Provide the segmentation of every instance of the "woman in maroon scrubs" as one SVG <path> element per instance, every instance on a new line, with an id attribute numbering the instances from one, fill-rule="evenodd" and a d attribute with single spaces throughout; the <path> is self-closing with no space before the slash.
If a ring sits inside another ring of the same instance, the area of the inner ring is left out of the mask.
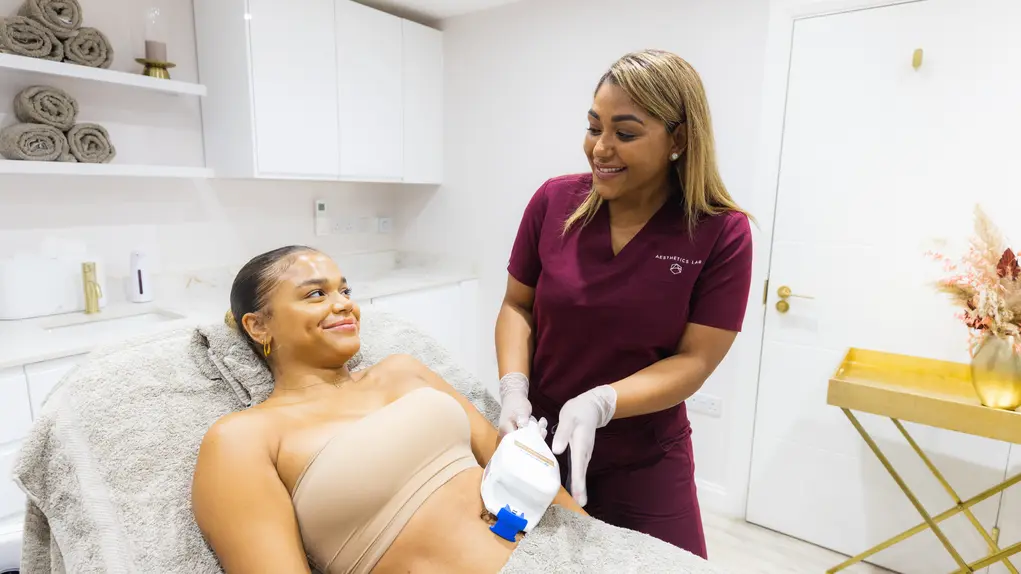
<path id="1" fill-rule="evenodd" d="M 749 294 L 752 254 L 749 218 L 728 194 L 718 172 L 709 108 L 701 81 L 694 69 L 678 56 L 658 50 L 629 54 L 616 62 L 597 84 L 584 145 L 592 173 L 553 178 L 540 187 L 526 207 L 511 254 L 507 289 L 495 332 L 501 383 L 501 433 L 520 427 L 530 416 L 545 417 L 553 432 L 553 449 L 566 469 L 565 484 L 590 514 L 618 526 L 644 532 L 704 557 L 706 548 L 696 492 L 690 428 L 684 401 L 698 390 L 728 352 L 742 324 Z"/>

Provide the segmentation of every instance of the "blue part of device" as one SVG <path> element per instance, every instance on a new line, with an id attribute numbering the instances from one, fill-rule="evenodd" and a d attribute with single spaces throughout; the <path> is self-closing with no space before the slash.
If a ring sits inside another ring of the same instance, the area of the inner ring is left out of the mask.
<path id="1" fill-rule="evenodd" d="M 523 517 L 513 512 L 508 505 L 498 512 L 496 523 L 489 529 L 502 538 L 511 542 L 515 542 L 517 534 L 525 529 L 527 525 L 527 520 Z"/>

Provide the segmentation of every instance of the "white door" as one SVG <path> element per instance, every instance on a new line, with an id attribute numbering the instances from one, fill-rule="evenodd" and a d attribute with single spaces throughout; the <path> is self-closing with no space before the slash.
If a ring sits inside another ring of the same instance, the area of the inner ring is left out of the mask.
<path id="1" fill-rule="evenodd" d="M 443 35 L 441 31 L 404 19 L 403 24 L 403 181 L 409 183 L 442 183 L 443 146 Z"/>
<path id="2" fill-rule="evenodd" d="M 333 0 L 303 0 L 299 2 L 283 2 L 279 0 L 249 0 L 250 42 L 258 173 L 263 177 L 284 176 L 306 178 L 336 179 L 339 175 L 338 112 L 335 21 Z"/>
<path id="3" fill-rule="evenodd" d="M 400 18 L 348 0 L 336 0 L 337 42 L 335 46 L 339 84 L 340 166 L 341 177 L 374 180 L 400 180 L 402 176 L 403 137 L 402 132 L 403 104 L 402 79 L 402 26 Z"/>
<path id="4" fill-rule="evenodd" d="M 1021 239 L 1021 224 L 1006 215 L 1020 208 L 1016 142 L 1021 124 L 1021 90 L 1009 64 L 1018 62 L 1018 7 L 1013 0 L 932 0 L 799 20 L 794 30 L 756 417 L 747 517 L 750 521 L 847 554 L 856 554 L 922 521 L 838 408 L 826 406 L 827 381 L 849 346 L 967 362 L 966 335 L 948 302 L 930 287 L 942 270 L 922 255 L 944 237 L 958 245 L 970 235 L 972 206 L 980 200 L 1006 231 Z M 1008 445 L 910 424 L 909 429 L 962 496 L 970 496 L 1003 479 Z M 928 509 L 938 513 L 952 503 L 888 420 L 862 415 L 863 423 Z M 955 564 L 929 532 L 878 555 L 873 562 L 907 573 L 949 572 Z M 985 545 L 969 523 L 960 518 L 944 522 L 946 531 L 968 560 L 985 555 Z M 994 525 L 999 497 L 975 507 L 975 513 L 988 530 Z M 792 298 L 786 315 L 774 310 L 781 285 L 813 299 Z M 923 66 L 912 69 L 912 53 L 923 48 Z"/>

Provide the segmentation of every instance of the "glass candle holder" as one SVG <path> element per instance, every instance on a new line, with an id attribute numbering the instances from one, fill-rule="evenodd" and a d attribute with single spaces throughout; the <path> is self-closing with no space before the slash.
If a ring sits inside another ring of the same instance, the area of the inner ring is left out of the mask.
<path id="1" fill-rule="evenodd" d="M 169 62 L 167 46 L 169 38 L 169 16 L 168 12 L 169 2 L 165 0 L 149 0 L 144 4 L 145 28 L 144 32 L 145 46 L 145 58 L 152 61 L 163 62 Z"/>

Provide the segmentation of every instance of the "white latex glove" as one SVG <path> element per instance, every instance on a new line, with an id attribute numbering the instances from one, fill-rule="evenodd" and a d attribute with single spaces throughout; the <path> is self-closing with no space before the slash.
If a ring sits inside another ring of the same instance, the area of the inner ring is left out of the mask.
<path id="1" fill-rule="evenodd" d="M 532 414 L 532 407 L 528 399 L 528 393 L 529 381 L 523 373 L 509 373 L 500 380 L 500 395 L 501 409 L 498 430 L 501 438 L 505 435 L 527 425 Z"/>
<path id="2" fill-rule="evenodd" d="M 568 401 L 560 411 L 558 426 L 554 434 L 552 449 L 555 454 L 561 455 L 570 444 L 571 450 L 571 493 L 578 504 L 584 507 L 587 503 L 586 474 L 593 450 L 596 430 L 605 426 L 612 420 L 616 407 L 617 393 L 610 385 L 604 385 L 588 391 Z"/>
<path id="3" fill-rule="evenodd" d="M 548 432 L 547 428 L 548 422 L 544 417 L 536 421 L 538 425 L 540 431 L 541 437 L 545 440 L 547 436 Z M 530 417 L 530 421 L 535 421 L 535 417 Z"/>

